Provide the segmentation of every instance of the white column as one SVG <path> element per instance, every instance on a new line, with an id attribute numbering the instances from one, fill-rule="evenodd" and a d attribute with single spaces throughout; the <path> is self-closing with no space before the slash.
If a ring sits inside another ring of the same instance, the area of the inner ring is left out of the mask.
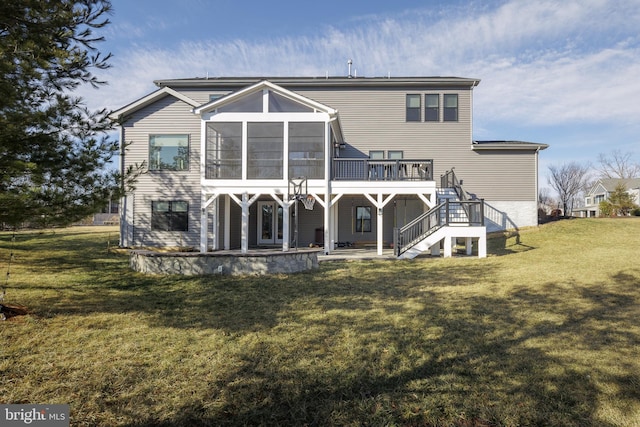
<path id="1" fill-rule="evenodd" d="M 291 204 L 286 200 L 282 203 L 283 211 L 283 239 L 282 249 L 285 253 L 290 250 L 290 208 Z"/>
<path id="2" fill-rule="evenodd" d="M 331 198 L 329 193 L 325 193 L 325 202 L 323 207 L 324 211 L 324 228 L 323 232 L 324 238 L 324 253 L 328 255 L 334 250 L 334 245 L 333 234 L 331 231 L 332 224 L 331 217 L 332 219 L 331 210 Z"/>
<path id="3" fill-rule="evenodd" d="M 383 210 L 384 204 L 383 199 L 383 195 L 379 193 L 378 196 L 376 209 L 377 209 L 377 255 L 383 255 L 383 234 L 384 236 L 383 229 Z"/>
<path id="4" fill-rule="evenodd" d="M 486 246 L 486 233 L 482 233 L 484 234 L 480 236 L 478 240 L 478 257 L 481 258 L 485 258 L 487 257 Z"/>
<path id="5" fill-rule="evenodd" d="M 242 195 L 241 211 L 242 209 L 241 218 L 241 253 L 248 253 L 249 226 L 249 206 L 248 195 L 245 191 Z"/>
<path id="6" fill-rule="evenodd" d="M 470 237 L 466 237 L 465 239 L 465 243 L 466 255 L 471 255 L 472 253 L 472 238 Z"/>
<path id="7" fill-rule="evenodd" d="M 213 203 L 212 218 L 212 247 L 214 250 L 218 250 L 220 245 L 219 238 L 219 203 L 220 199 L 219 195 Z"/>
<path id="8" fill-rule="evenodd" d="M 202 193 L 201 196 L 201 217 L 200 244 L 200 252 L 203 253 L 207 252 L 208 246 L 208 231 L 207 226 L 208 214 L 206 206 L 207 200 L 206 194 Z"/>
<path id="9" fill-rule="evenodd" d="M 333 251 L 335 246 L 334 237 L 332 230 L 333 223 L 331 214 L 332 210 L 332 189 L 331 182 L 332 178 L 331 173 L 331 167 L 333 155 L 333 146 L 331 136 L 332 135 L 330 121 L 330 120 L 325 123 L 325 140 L 324 144 L 325 148 L 324 159 L 325 159 L 324 170 L 324 188 L 324 234 L 324 253 L 328 255 Z"/>
<path id="10" fill-rule="evenodd" d="M 329 229 L 325 228 L 324 236 L 325 242 L 325 252 L 330 252 L 334 251 L 336 242 L 338 237 L 338 218 L 339 214 L 338 207 L 338 202 L 344 194 L 337 194 L 335 197 L 327 192 L 324 201 L 317 201 L 322 205 L 326 213 L 328 210 L 329 222 Z M 325 219 L 325 227 L 327 227 Z M 327 240 L 329 243 L 327 246 Z"/>
<path id="11" fill-rule="evenodd" d="M 444 240 L 444 258 L 448 258 L 452 256 L 452 240 L 451 236 L 446 236 Z"/>
<path id="12" fill-rule="evenodd" d="M 336 241 L 338 237 L 338 207 L 337 203 L 331 203 L 330 207 L 331 217 L 331 224 L 332 226 L 330 232 L 331 244 L 332 248 L 336 248 Z"/>
<path id="13" fill-rule="evenodd" d="M 430 247 L 432 257 L 433 256 L 440 256 L 440 241 L 437 242 L 437 243 Z"/>
<path id="14" fill-rule="evenodd" d="M 230 229 L 231 207 L 231 199 L 227 193 L 224 200 L 225 200 L 224 222 L 225 226 L 224 231 L 224 237 L 223 250 L 230 250 Z"/>
<path id="15" fill-rule="evenodd" d="M 377 200 L 373 198 L 370 194 L 363 194 L 374 206 L 377 210 L 377 254 L 382 256 L 383 252 L 383 207 L 387 204 L 395 197 L 396 193 L 389 194 L 385 200 L 382 193 L 378 193 Z"/>

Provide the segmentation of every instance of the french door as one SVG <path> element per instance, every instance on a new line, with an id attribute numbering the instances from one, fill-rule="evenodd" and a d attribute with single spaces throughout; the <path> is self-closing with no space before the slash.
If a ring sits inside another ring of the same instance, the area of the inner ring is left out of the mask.
<path id="1" fill-rule="evenodd" d="M 270 245 L 281 244 L 283 241 L 283 208 L 276 202 L 264 202 L 258 202 L 258 232 L 257 241 L 259 245 Z"/>

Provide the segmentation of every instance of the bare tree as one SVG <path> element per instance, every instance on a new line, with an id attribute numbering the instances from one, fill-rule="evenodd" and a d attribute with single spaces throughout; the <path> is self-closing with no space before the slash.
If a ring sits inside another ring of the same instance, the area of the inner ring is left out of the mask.
<path id="1" fill-rule="evenodd" d="M 632 152 L 623 153 L 622 151 L 616 149 L 609 154 L 604 154 L 602 153 L 598 155 L 598 161 L 600 166 L 598 169 L 602 178 L 625 179 L 631 179 L 640 177 L 640 163 L 634 162 L 632 158 L 633 154 Z"/>
<path id="2" fill-rule="evenodd" d="M 576 162 L 570 162 L 560 166 L 552 165 L 548 167 L 550 174 L 548 178 L 548 183 L 558 194 L 563 210 L 563 215 L 567 216 L 572 210 L 577 197 L 585 191 L 586 187 L 590 180 L 589 173 L 590 168 L 589 165 L 582 165 Z"/>
<path id="3" fill-rule="evenodd" d="M 547 213 L 548 213 L 557 206 L 557 202 L 551 194 L 549 187 L 540 187 L 538 194 L 538 205 L 539 209 L 543 209 Z"/>

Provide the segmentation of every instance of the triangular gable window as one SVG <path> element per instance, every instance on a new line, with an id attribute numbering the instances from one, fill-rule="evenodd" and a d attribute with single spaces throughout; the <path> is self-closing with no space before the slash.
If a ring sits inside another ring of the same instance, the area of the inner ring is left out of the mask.
<path id="1" fill-rule="evenodd" d="M 247 95 L 241 98 L 236 101 L 226 105 L 221 106 L 217 111 L 224 112 L 263 112 L 263 96 L 262 91 L 258 91 Z"/>
<path id="2" fill-rule="evenodd" d="M 263 91 L 256 91 L 240 98 L 228 104 L 220 106 L 217 111 L 221 112 L 252 113 L 263 113 Z M 314 112 L 314 109 L 290 98 L 281 95 L 273 91 L 268 91 L 268 112 L 275 113 L 301 113 Z"/>
<path id="3" fill-rule="evenodd" d="M 269 112 L 311 112 L 315 111 L 311 108 L 284 96 L 280 95 L 273 91 L 269 91 Z"/>

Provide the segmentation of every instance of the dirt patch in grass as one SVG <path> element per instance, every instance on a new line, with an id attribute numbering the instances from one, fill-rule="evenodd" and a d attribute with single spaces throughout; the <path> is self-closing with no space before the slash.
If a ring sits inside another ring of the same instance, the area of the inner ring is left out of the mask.
<path id="1" fill-rule="evenodd" d="M 8 304 L 0 304 L 0 320 L 16 320 L 21 316 L 25 316 L 29 314 L 29 311 L 27 307 L 20 305 L 12 304 Z"/>

